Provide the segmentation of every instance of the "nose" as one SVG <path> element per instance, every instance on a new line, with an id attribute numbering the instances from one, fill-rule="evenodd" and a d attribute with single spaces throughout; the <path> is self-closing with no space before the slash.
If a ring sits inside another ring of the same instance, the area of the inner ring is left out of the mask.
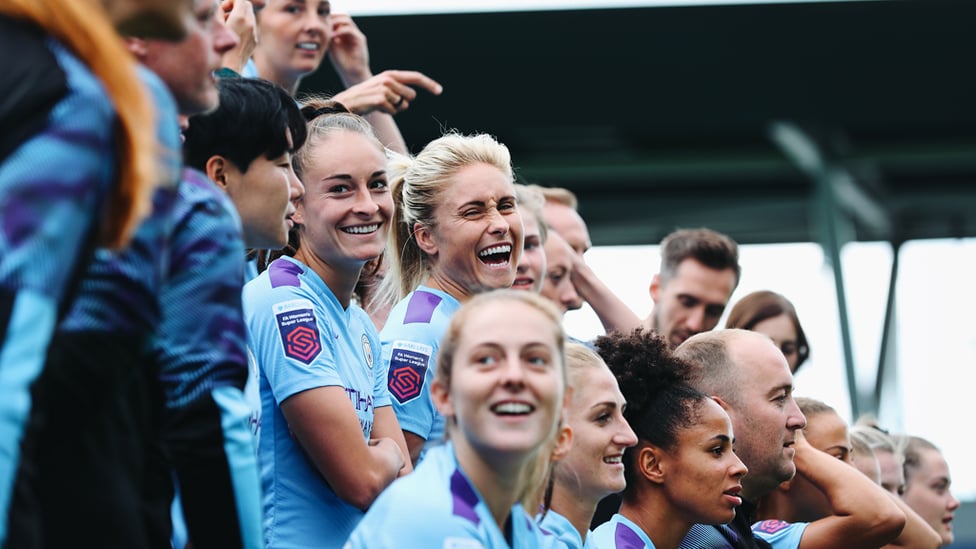
<path id="1" fill-rule="evenodd" d="M 787 428 L 792 431 L 805 428 L 807 422 L 804 415 L 791 395 L 788 400 L 787 409 L 788 416 L 787 419 Z"/>
<path id="2" fill-rule="evenodd" d="M 238 37 L 231 30 L 226 24 L 220 14 L 217 14 L 214 19 L 213 38 L 213 47 L 214 51 L 221 55 L 234 48 L 238 45 L 239 41 Z"/>
<path id="3" fill-rule="evenodd" d="M 318 14 L 316 5 L 312 2 L 304 13 L 305 17 L 303 19 L 302 30 L 309 31 L 317 31 L 325 35 L 328 33 L 328 27 L 326 21 L 328 17 L 323 17 Z"/>
<path id="4" fill-rule="evenodd" d="M 618 418 L 620 423 L 623 427 L 617 435 L 614 441 L 621 446 L 626 447 L 632 447 L 636 445 L 638 441 L 638 438 L 628 423 L 621 414 Z"/>
<path id="5" fill-rule="evenodd" d="M 524 386 L 524 371 L 520 357 L 510 357 L 506 356 L 504 359 L 504 364 L 501 369 L 501 377 L 500 381 L 501 385 L 513 391 L 520 391 Z"/>
<path id="6" fill-rule="evenodd" d="M 582 307 L 582 299 L 577 292 L 568 275 L 567 276 L 562 283 L 563 289 L 560 296 L 561 303 L 569 310 L 575 310 Z"/>
<path id="7" fill-rule="evenodd" d="M 960 507 L 960 501 L 949 492 L 949 499 L 947 507 L 948 510 L 953 511 Z"/>
<path id="8" fill-rule="evenodd" d="M 686 320 L 686 328 L 693 333 L 699 333 L 704 331 L 704 325 L 705 311 L 703 306 L 699 306 L 688 312 L 689 314 Z"/>
<path id="9" fill-rule="evenodd" d="M 304 194 L 304 185 L 291 168 L 289 168 L 289 182 L 290 200 L 297 201 L 301 199 Z"/>
<path id="10" fill-rule="evenodd" d="M 744 476 L 748 473 L 748 469 L 739 457 L 735 453 L 731 453 L 734 459 L 734 463 L 730 469 L 730 475 L 734 478 L 740 478 Z"/>
<path id="11" fill-rule="evenodd" d="M 496 235 L 504 235 L 508 233 L 510 229 L 510 225 L 508 219 L 497 210 L 497 208 L 492 208 L 488 213 L 488 233 Z"/>
<path id="12" fill-rule="evenodd" d="M 359 186 L 356 194 L 354 206 L 354 211 L 359 214 L 362 214 L 366 216 L 372 216 L 379 208 L 378 204 L 376 203 L 370 190 L 364 186 Z"/>

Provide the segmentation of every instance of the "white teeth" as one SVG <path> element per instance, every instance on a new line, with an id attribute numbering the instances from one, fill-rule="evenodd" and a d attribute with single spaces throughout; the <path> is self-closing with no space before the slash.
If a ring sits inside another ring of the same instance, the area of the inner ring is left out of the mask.
<path id="1" fill-rule="evenodd" d="M 380 228 L 378 224 L 374 224 L 372 225 L 350 227 L 342 229 L 345 232 L 353 234 L 368 234 L 376 231 Z"/>
<path id="2" fill-rule="evenodd" d="M 526 414 L 532 411 L 532 407 L 525 403 L 508 402 L 497 405 L 493 407 L 493 411 L 500 414 L 511 414 L 515 415 Z"/>
<path id="3" fill-rule="evenodd" d="M 319 45 L 315 43 L 307 42 L 301 42 L 296 45 L 299 49 L 315 51 L 319 49 Z"/>
<path id="4" fill-rule="evenodd" d="M 484 250 L 479 253 L 479 257 L 485 257 L 492 254 L 509 253 L 511 252 L 511 245 L 506 244 L 504 245 L 499 245 L 490 247 Z"/>
<path id="5" fill-rule="evenodd" d="M 603 458 L 603 462 L 610 464 L 618 464 L 622 462 L 622 456 L 613 456 L 611 457 L 607 457 Z"/>

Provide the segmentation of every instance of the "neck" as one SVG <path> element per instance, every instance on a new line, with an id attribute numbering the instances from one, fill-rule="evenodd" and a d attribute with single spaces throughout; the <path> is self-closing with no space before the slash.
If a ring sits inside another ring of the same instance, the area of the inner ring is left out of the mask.
<path id="1" fill-rule="evenodd" d="M 259 76 L 280 86 L 288 92 L 292 97 L 296 96 L 301 77 L 293 75 L 288 71 L 278 70 L 256 51 L 252 57 Z"/>
<path id="2" fill-rule="evenodd" d="M 521 454 L 517 455 L 480 451 L 468 445 L 462 436 L 452 436 L 455 446 L 455 452 L 458 462 L 465 474 L 480 494 L 499 528 L 503 532 L 512 508 L 521 494 L 523 474 L 532 457 Z"/>
<path id="3" fill-rule="evenodd" d="M 633 499 L 625 498 L 620 509 L 620 514 L 632 521 L 646 533 L 657 549 L 677 549 L 694 522 L 682 516 L 681 511 L 666 499 L 665 495 L 657 490 L 651 489 L 643 492 Z"/>
<path id="4" fill-rule="evenodd" d="M 454 281 L 442 275 L 439 272 L 433 271 L 424 283 L 425 286 L 442 291 L 450 295 L 462 303 L 470 299 L 473 294 Z"/>
<path id="5" fill-rule="evenodd" d="M 568 520 L 577 531 L 584 543 L 589 532 L 589 527 L 599 501 L 592 501 L 580 492 L 567 489 L 557 480 L 553 487 L 551 509 L 557 512 Z"/>
<path id="6" fill-rule="evenodd" d="M 344 309 L 348 308 L 363 265 L 356 269 L 342 270 L 328 264 L 316 255 L 306 246 L 300 246 L 293 258 L 300 261 L 311 269 L 318 275 L 334 294 Z"/>

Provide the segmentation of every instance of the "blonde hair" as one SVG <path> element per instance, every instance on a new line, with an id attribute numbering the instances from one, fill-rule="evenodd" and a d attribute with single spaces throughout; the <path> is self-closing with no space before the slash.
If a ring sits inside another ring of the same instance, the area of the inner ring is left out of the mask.
<path id="1" fill-rule="evenodd" d="M 312 150 L 320 143 L 336 133 L 346 131 L 359 134 L 374 142 L 379 149 L 385 152 L 385 148 L 377 137 L 371 125 L 364 118 L 351 112 L 342 103 L 319 96 L 310 96 L 303 101 L 301 111 L 307 123 L 307 137 L 303 146 L 293 154 L 293 168 L 300 180 L 312 161 Z"/>
<path id="2" fill-rule="evenodd" d="M 559 204 L 566 206 L 574 210 L 578 210 L 578 200 L 575 194 L 571 191 L 567 189 L 559 187 L 547 187 L 535 184 L 531 184 L 527 186 L 540 192 L 545 202 Z"/>
<path id="3" fill-rule="evenodd" d="M 429 274 L 430 268 L 429 258 L 419 247 L 414 236 L 414 225 L 418 223 L 436 229 L 436 211 L 442 192 L 456 182 L 456 173 L 470 165 L 480 163 L 491 165 L 500 170 L 507 179 L 514 181 L 510 154 L 507 148 L 490 135 L 482 134 L 467 136 L 452 132 L 430 142 L 415 158 L 392 153 L 388 166 L 388 178 L 395 205 L 392 223 L 392 233 L 388 246 L 388 271 L 379 293 L 381 300 L 390 303 L 398 301 L 421 285 Z"/>
<path id="4" fill-rule="evenodd" d="M 566 347 L 566 366 L 568 389 L 573 392 L 570 407 L 574 407 L 580 405 L 576 400 L 579 396 L 584 382 L 586 372 L 596 369 L 604 369 L 608 374 L 613 375 L 603 358 L 593 350 L 586 346 L 575 342 L 567 342 Z M 538 492 L 525 499 L 530 503 L 541 501 L 542 513 L 546 513 L 550 509 L 553 487 L 556 480 L 555 470 L 557 466 L 556 457 L 551 455 L 544 455 L 538 461 L 542 471 L 542 478 L 546 478 L 546 482 L 537 488 Z M 549 454 L 555 450 L 555 440 Z M 575 471 L 570 470 L 571 474 L 576 475 Z"/>
<path id="5" fill-rule="evenodd" d="M 540 241 L 544 245 L 548 238 L 548 226 L 545 221 L 543 211 L 545 203 L 545 199 L 541 192 L 538 190 L 538 186 L 532 186 L 521 184 L 516 184 L 515 189 L 517 201 L 521 212 L 530 214 L 536 220 L 539 230 Z"/>
<path id="6" fill-rule="evenodd" d="M 116 138 L 116 163 L 117 181 L 108 194 L 98 242 L 106 247 L 121 248 L 126 244 L 139 223 L 149 212 L 151 195 L 156 185 L 157 144 L 154 131 L 157 126 L 154 109 L 138 77 L 135 60 L 127 50 L 100 3 L 92 0 L 3 0 L 0 4 L 0 14 L 31 22 L 62 43 L 76 55 L 101 82 L 117 114 L 119 123 Z"/>

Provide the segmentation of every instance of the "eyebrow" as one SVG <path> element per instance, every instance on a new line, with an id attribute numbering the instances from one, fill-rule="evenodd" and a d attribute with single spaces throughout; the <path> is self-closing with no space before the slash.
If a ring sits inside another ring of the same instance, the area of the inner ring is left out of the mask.
<path id="1" fill-rule="evenodd" d="M 718 434 L 710 438 L 709 441 L 715 441 L 726 442 L 731 443 L 735 441 L 726 435 L 722 434 Z"/>
<path id="2" fill-rule="evenodd" d="M 328 180 L 336 179 L 345 180 L 350 180 L 354 179 L 352 175 L 344 173 L 340 173 L 327 176 L 322 178 L 323 181 Z M 381 175 L 385 175 L 386 171 L 384 170 L 380 170 L 372 173 L 368 178 L 371 179 Z"/>

